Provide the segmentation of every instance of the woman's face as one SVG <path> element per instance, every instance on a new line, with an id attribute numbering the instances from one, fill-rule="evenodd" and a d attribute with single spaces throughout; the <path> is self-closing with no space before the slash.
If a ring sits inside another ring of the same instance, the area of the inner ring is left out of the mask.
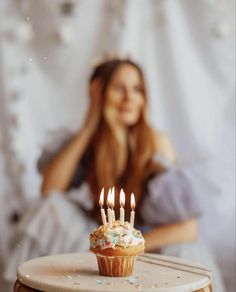
<path id="1" fill-rule="evenodd" d="M 106 90 L 105 102 L 105 106 L 104 111 L 105 118 L 109 124 L 119 124 L 126 127 L 135 125 L 138 121 L 140 117 L 142 110 L 144 106 L 144 94 L 142 82 L 138 70 L 132 66 L 128 64 L 124 64 L 119 67 L 112 78 Z"/>

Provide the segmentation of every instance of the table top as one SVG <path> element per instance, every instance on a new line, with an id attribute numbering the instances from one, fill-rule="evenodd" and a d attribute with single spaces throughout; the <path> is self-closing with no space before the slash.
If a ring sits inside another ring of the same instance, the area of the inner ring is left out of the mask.
<path id="1" fill-rule="evenodd" d="M 108 277 L 100 276 L 99 273 L 95 255 L 90 253 L 76 253 L 74 254 L 66 254 L 37 258 L 24 263 L 18 268 L 18 278 L 20 282 L 32 288 L 47 292 L 74 291 L 129 291 L 156 291 L 160 292 L 175 291 L 173 292 L 194 291 L 206 287 L 211 282 L 211 272 L 205 267 L 201 265 L 177 258 L 147 253 L 137 258 L 133 275 L 128 277 Z"/>

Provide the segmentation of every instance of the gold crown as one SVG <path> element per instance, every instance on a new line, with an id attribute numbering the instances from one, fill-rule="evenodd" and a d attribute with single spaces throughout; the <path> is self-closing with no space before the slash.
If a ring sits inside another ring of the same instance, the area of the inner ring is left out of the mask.
<path id="1" fill-rule="evenodd" d="M 115 52 L 104 51 L 104 52 L 101 57 L 95 57 L 91 62 L 91 67 L 94 68 L 95 68 L 104 63 L 109 61 L 116 60 L 132 60 L 132 55 L 129 53 L 125 55 L 122 56 L 121 52 L 118 50 L 113 51 Z"/>

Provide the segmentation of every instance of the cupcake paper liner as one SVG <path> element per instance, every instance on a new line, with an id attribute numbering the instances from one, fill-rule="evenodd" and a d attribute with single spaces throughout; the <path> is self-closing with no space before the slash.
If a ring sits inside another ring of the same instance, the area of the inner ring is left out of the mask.
<path id="1" fill-rule="evenodd" d="M 114 277 L 124 277 L 132 275 L 134 266 L 134 263 L 137 256 L 107 256 L 96 254 L 100 275 Z"/>

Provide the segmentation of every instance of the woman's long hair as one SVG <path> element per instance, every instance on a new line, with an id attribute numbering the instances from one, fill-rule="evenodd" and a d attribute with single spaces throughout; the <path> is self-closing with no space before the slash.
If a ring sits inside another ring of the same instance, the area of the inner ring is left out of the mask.
<path id="1" fill-rule="evenodd" d="M 102 115 L 97 129 L 90 143 L 91 157 L 91 162 L 89 168 L 88 181 L 94 197 L 96 207 L 100 191 L 104 187 L 107 192 L 110 187 L 115 186 L 118 191 L 123 188 L 127 195 L 126 199 L 129 199 L 130 194 L 133 192 L 136 198 L 136 203 L 139 204 L 145 187 L 145 183 L 148 177 L 153 173 L 159 172 L 161 168 L 151 160 L 155 152 L 155 144 L 154 131 L 149 125 L 146 118 L 147 112 L 147 93 L 142 70 L 137 64 L 128 60 L 113 60 L 104 63 L 98 66 L 91 75 L 90 82 L 94 81 L 97 77 L 100 81 L 101 87 L 101 100 L 102 106 L 105 102 L 106 90 L 114 74 L 121 66 L 126 64 L 130 65 L 138 71 L 141 80 L 144 99 L 144 105 L 138 122 L 133 126 L 129 127 L 128 132 L 127 152 L 128 156 L 126 167 L 121 175 L 119 169 L 120 158 L 118 144 L 111 129 Z M 116 206 L 118 210 L 118 193 L 116 195 Z M 129 200 L 125 206 L 129 206 Z"/>

